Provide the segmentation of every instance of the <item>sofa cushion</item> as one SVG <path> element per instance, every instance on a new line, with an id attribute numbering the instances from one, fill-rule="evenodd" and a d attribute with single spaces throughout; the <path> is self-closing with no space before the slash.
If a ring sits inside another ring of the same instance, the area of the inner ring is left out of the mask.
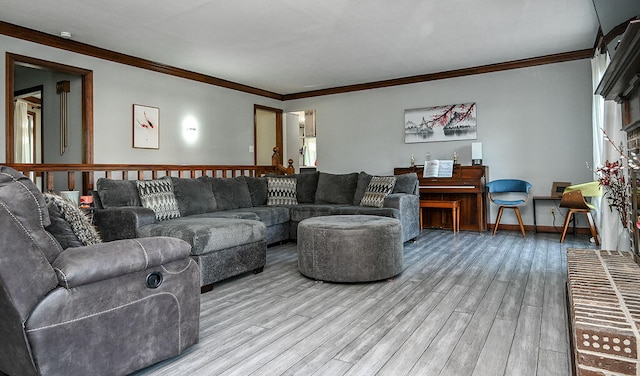
<path id="1" fill-rule="evenodd" d="M 260 220 L 259 216 L 253 212 L 248 211 L 253 208 L 240 208 L 238 209 L 226 210 L 192 215 L 190 218 L 222 218 L 241 219 Z"/>
<path id="2" fill-rule="evenodd" d="M 290 207 L 290 217 L 291 221 L 295 222 L 299 222 L 305 219 L 314 217 L 319 216 L 332 215 L 335 205 L 327 205 L 305 204 L 298 204 L 300 205 Z"/>
<path id="3" fill-rule="evenodd" d="M 315 204 L 353 204 L 354 196 L 357 184 L 359 173 L 339 174 L 332 174 L 319 172 L 318 183 L 315 198 Z"/>
<path id="4" fill-rule="evenodd" d="M 142 205 L 153 210 L 156 216 L 156 219 L 160 221 L 180 217 L 180 212 L 178 206 L 177 201 L 173 192 L 173 187 L 171 178 L 167 177 L 163 177 L 163 178 L 151 180 L 137 180 L 137 185 L 140 198 Z"/>
<path id="5" fill-rule="evenodd" d="M 373 176 L 363 171 L 359 173 L 358 178 L 356 189 L 354 196 L 354 200 L 353 205 L 360 205 L 365 192 Z"/>
<path id="6" fill-rule="evenodd" d="M 46 230 L 50 232 L 58 241 L 63 249 L 80 246 L 97 244 L 102 242 L 101 238 L 98 232 L 84 212 L 70 202 L 57 195 L 45 193 L 43 195 L 49 211 L 49 216 L 51 220 L 51 225 L 47 226 Z"/>
<path id="7" fill-rule="evenodd" d="M 418 175 L 415 173 L 405 173 L 407 174 L 396 175 L 396 182 L 392 193 L 402 193 L 415 194 L 416 190 L 416 186 L 418 181 Z"/>
<path id="8" fill-rule="evenodd" d="M 97 193 L 103 208 L 110 208 L 126 206 L 141 206 L 141 202 L 139 197 L 137 185 L 135 180 L 116 180 L 105 178 L 99 178 L 96 183 Z"/>
<path id="9" fill-rule="evenodd" d="M 183 178 L 171 177 L 174 193 L 181 216 L 185 216 L 204 213 L 211 212 L 216 210 L 216 203 L 214 194 L 208 181 L 200 178 L 193 179 L 189 178 Z"/>
<path id="10" fill-rule="evenodd" d="M 290 221 L 290 207 L 284 206 L 260 206 L 262 207 L 245 208 L 235 209 L 229 213 L 240 212 L 245 214 L 245 215 L 249 214 L 254 215 L 258 218 L 255 219 L 264 223 L 267 227 L 280 224 L 286 223 Z"/>
<path id="11" fill-rule="evenodd" d="M 215 197 L 218 210 L 228 210 L 240 208 L 251 207 L 252 203 L 250 192 L 244 176 L 239 176 L 232 178 L 210 178 L 210 180 Z"/>
<path id="12" fill-rule="evenodd" d="M 371 178 L 371 179 L 360 203 L 361 206 L 382 207 L 384 206 L 384 200 L 387 195 L 391 193 L 394 187 L 396 179 L 395 177 L 387 177 L 375 176 Z"/>
<path id="13" fill-rule="evenodd" d="M 266 227 L 261 221 L 239 219 L 223 218 L 195 218 L 191 216 L 146 225 L 139 228 L 139 233 L 141 237 L 158 236 L 167 236 L 181 239 L 186 241 L 192 246 L 191 255 L 200 255 L 233 247 L 252 243 L 264 240 L 266 235 Z"/>
<path id="14" fill-rule="evenodd" d="M 299 204 L 304 203 L 314 203 L 318 182 L 319 172 L 310 172 L 308 173 L 303 173 L 292 175 L 296 178 L 297 184 L 296 189 L 297 197 L 297 201 Z"/>
<path id="15" fill-rule="evenodd" d="M 268 206 L 283 205 L 297 205 L 296 178 L 267 177 L 268 191 L 267 204 Z"/>
<path id="16" fill-rule="evenodd" d="M 250 193 L 252 204 L 253 207 L 266 205 L 268 193 L 268 188 L 267 181 L 266 177 L 245 177 L 246 182 Z"/>
<path id="17" fill-rule="evenodd" d="M 370 215 L 390 217 L 392 218 L 401 219 L 401 215 L 399 210 L 395 208 L 388 207 L 384 207 L 378 208 L 379 207 L 357 206 L 352 206 L 334 206 L 331 210 L 330 215 Z"/>

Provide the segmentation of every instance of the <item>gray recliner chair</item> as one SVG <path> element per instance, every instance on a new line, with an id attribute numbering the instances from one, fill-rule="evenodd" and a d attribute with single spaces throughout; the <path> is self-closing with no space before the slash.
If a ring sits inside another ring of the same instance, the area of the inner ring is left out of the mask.
<path id="1" fill-rule="evenodd" d="M 200 283 L 198 267 L 189 257 L 190 246 L 182 240 L 163 237 L 125 240 L 64 249 L 46 229 L 50 221 L 44 197 L 30 180 L 11 168 L 0 166 L 0 372 L 12 375 L 123 375 L 178 354 L 198 341 L 200 304 Z"/>

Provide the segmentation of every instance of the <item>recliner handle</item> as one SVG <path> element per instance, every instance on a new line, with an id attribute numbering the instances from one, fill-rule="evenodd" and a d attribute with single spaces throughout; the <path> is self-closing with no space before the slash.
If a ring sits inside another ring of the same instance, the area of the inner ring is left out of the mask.
<path id="1" fill-rule="evenodd" d="M 146 286 L 149 288 L 153 289 L 157 288 L 161 285 L 163 281 L 163 277 L 162 273 L 156 271 L 151 273 L 147 275 L 146 280 Z"/>

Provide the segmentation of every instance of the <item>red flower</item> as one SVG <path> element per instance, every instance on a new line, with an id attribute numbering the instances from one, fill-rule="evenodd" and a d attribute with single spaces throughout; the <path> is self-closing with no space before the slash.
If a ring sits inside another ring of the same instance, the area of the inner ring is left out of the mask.
<path id="1" fill-rule="evenodd" d="M 599 182 L 600 186 L 604 187 L 605 191 L 604 195 L 608 201 L 610 210 L 616 209 L 625 228 L 627 227 L 627 217 L 628 207 L 630 203 L 629 196 L 629 186 L 626 181 L 620 161 L 610 162 L 607 160 L 604 166 L 598 168 L 596 172 L 599 176 Z"/>

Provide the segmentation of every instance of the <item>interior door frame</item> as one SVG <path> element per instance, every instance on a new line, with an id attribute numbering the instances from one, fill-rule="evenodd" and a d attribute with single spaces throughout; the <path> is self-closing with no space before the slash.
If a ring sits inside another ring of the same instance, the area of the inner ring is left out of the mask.
<path id="1" fill-rule="evenodd" d="M 14 91 L 13 98 L 27 94 L 39 91 L 41 96 L 40 110 L 40 133 L 42 130 L 43 124 L 42 115 L 44 107 L 44 85 L 38 85 L 31 87 Z M 42 152 L 44 144 L 44 140 L 41 133 L 40 136 L 40 143 L 38 146 L 41 152 L 40 159 L 36 158 L 37 153 L 34 147 L 33 154 L 33 163 L 37 164 L 42 163 L 43 154 Z M 33 114 L 33 116 L 35 121 L 35 113 L 28 110 L 28 114 Z"/>
<path id="2" fill-rule="evenodd" d="M 93 135 L 94 131 L 93 116 L 93 71 L 77 67 L 10 53 L 6 52 L 5 72 L 6 76 L 5 89 L 5 135 L 6 163 L 15 163 L 14 152 L 15 148 L 14 141 L 14 108 L 13 103 L 15 83 L 14 69 L 15 63 L 31 66 L 44 68 L 81 76 L 82 86 L 82 122 L 81 126 L 82 130 L 82 164 L 93 164 L 94 160 L 94 150 Z"/>
<path id="3" fill-rule="evenodd" d="M 275 119 L 276 135 L 276 145 L 273 146 L 277 146 L 279 151 L 278 162 L 281 165 L 283 165 L 283 155 L 284 151 L 283 144 L 283 110 L 262 105 L 254 104 L 254 145 L 257 146 L 257 111 L 260 110 L 275 113 L 276 121 Z M 257 165 L 257 151 L 254 147 L 254 165 Z"/>

